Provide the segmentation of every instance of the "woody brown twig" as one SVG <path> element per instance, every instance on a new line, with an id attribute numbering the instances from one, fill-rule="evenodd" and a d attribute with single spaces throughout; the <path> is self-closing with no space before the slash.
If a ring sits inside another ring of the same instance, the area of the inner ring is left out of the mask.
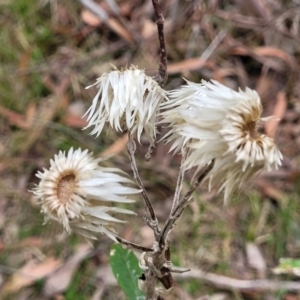
<path id="1" fill-rule="evenodd" d="M 184 165 L 187 154 L 187 150 L 186 146 L 183 146 L 181 150 L 181 156 L 182 154 L 181 163 L 177 180 L 176 189 L 174 195 L 171 212 L 172 214 L 175 208 L 178 203 L 180 195 L 182 189 L 182 185 L 184 177 L 185 171 L 185 165 Z"/>
<path id="2" fill-rule="evenodd" d="M 168 219 L 164 225 L 161 231 L 159 241 L 159 246 L 160 244 L 163 248 L 165 244 L 167 239 L 167 236 L 174 226 L 176 221 L 179 219 L 183 212 L 186 206 L 189 204 L 191 197 L 192 194 L 195 190 L 205 178 L 209 172 L 210 172 L 214 165 L 214 159 L 211 163 L 206 166 L 198 177 L 191 186 L 188 192 L 179 200 L 177 204 L 171 212 Z"/>
<path id="3" fill-rule="evenodd" d="M 128 139 L 127 148 L 129 155 L 132 170 L 137 184 L 141 191 L 142 196 L 145 203 L 146 213 L 147 211 L 148 217 L 147 214 L 144 218 L 144 219 L 148 226 L 153 229 L 156 238 L 160 234 L 160 230 L 158 226 L 158 221 L 154 211 L 148 195 L 146 190 L 140 177 L 136 163 L 135 157 L 134 155 L 136 150 L 136 146 L 134 141 L 132 138 L 130 131 L 128 133 Z"/>
<path id="4" fill-rule="evenodd" d="M 204 168 L 201 173 L 193 183 L 187 193 L 179 199 L 180 192 L 184 174 L 184 164 L 186 153 L 184 148 L 183 150 L 183 155 L 181 169 L 177 183 L 176 191 L 173 201 L 177 198 L 177 203 L 174 204 L 169 216 L 159 234 L 158 238 L 154 243 L 152 252 L 147 252 L 144 256 L 143 260 L 147 269 L 144 273 L 144 286 L 147 300 L 152 299 L 163 299 L 161 295 L 160 296 L 155 288 L 156 284 L 159 280 L 168 291 L 172 289 L 173 285 L 173 278 L 171 273 L 175 271 L 181 273 L 189 270 L 179 270 L 173 269 L 170 260 L 170 250 L 168 236 L 175 224 L 175 223 L 180 217 L 186 207 L 190 202 L 192 194 L 195 190 L 206 177 L 213 167 L 214 165 L 214 160 Z"/>
<path id="5" fill-rule="evenodd" d="M 154 251 L 150 248 L 144 247 L 140 245 L 130 242 L 118 236 L 115 236 L 116 240 L 120 243 L 127 247 L 128 248 L 133 249 L 131 250 L 136 250 L 144 252 L 149 252 Z"/>
<path id="6" fill-rule="evenodd" d="M 160 60 L 158 69 L 158 73 L 155 77 L 155 80 L 162 86 L 164 85 L 167 80 L 168 76 L 167 71 L 167 54 L 165 41 L 164 32 L 164 20 L 158 0 L 152 0 L 152 2 L 155 14 L 157 27 L 158 31 L 158 35 L 160 47 Z"/>

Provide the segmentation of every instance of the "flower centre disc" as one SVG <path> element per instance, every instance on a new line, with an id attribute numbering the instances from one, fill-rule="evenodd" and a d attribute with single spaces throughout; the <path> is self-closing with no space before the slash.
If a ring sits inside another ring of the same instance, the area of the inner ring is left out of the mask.
<path id="1" fill-rule="evenodd" d="M 257 131 L 257 122 L 253 121 L 248 121 L 244 126 L 243 131 L 247 132 L 252 139 L 255 140 L 259 137 L 259 135 Z"/>
<path id="2" fill-rule="evenodd" d="M 74 191 L 75 183 L 75 178 L 76 178 L 74 174 L 70 174 L 63 176 L 59 181 L 57 187 L 57 196 L 61 203 L 64 204 L 69 200 Z"/>

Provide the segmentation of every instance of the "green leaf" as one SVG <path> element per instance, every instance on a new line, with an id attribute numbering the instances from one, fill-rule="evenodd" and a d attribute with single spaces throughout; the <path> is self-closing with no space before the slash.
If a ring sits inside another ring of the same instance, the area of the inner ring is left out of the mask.
<path id="1" fill-rule="evenodd" d="M 139 266 L 138 261 L 136 257 L 131 250 L 125 249 L 120 245 L 116 244 L 111 247 L 110 256 L 110 265 L 114 274 L 114 275 L 117 280 L 119 285 L 125 293 L 127 297 L 131 300 L 144 300 L 145 298 L 144 294 L 139 290 L 138 285 L 138 279 L 142 272 Z"/>

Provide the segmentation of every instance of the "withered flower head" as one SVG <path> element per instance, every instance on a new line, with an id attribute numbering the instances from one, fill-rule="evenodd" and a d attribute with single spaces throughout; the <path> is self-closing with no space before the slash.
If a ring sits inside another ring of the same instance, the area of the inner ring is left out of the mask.
<path id="1" fill-rule="evenodd" d="M 87 128 L 94 127 L 91 133 L 97 136 L 101 133 L 106 121 L 113 128 L 118 131 L 125 129 L 136 135 L 139 142 L 143 131 L 144 131 L 150 143 L 154 145 L 156 134 L 156 118 L 161 102 L 165 100 L 166 96 L 166 92 L 162 89 L 154 79 L 146 75 L 144 71 L 134 66 L 120 70 L 116 69 L 102 75 L 92 86 L 96 85 L 99 90 L 94 98 L 91 106 L 86 113 L 88 122 Z"/>
<path id="2" fill-rule="evenodd" d="M 36 176 L 41 180 L 32 192 L 40 199 L 41 211 L 45 216 L 45 221 L 53 220 L 61 224 L 66 231 L 70 233 L 72 231 L 81 235 L 88 239 L 96 239 L 96 233 L 104 233 L 115 241 L 113 226 L 115 222 L 123 222 L 109 214 L 114 213 L 135 214 L 132 211 L 125 209 L 112 206 L 113 203 L 117 202 L 126 203 L 134 201 L 126 197 L 139 192 L 139 190 L 123 185 L 123 183 L 132 183 L 130 179 L 121 175 L 123 173 L 120 169 L 102 167 L 97 164 L 104 159 L 94 159 L 88 150 L 82 151 L 80 148 L 74 151 L 72 147 L 67 154 L 61 151 L 50 162 L 50 169 L 44 169 L 44 172 L 38 172 Z M 109 202 L 109 206 L 103 204 Z"/>
<path id="3" fill-rule="evenodd" d="M 270 170 L 281 165 L 282 156 L 276 145 L 274 139 L 259 133 L 258 129 L 261 119 L 262 107 L 260 98 L 256 91 L 246 88 L 245 91 L 240 90 L 237 92 L 215 81 L 209 82 L 203 81 L 200 85 L 187 81 L 187 85 L 183 86 L 179 89 L 170 92 L 170 101 L 161 106 L 167 110 L 162 113 L 164 123 L 170 123 L 170 130 L 166 137 L 167 141 L 173 141 L 172 149 L 179 151 L 182 146 L 187 143 L 189 153 L 185 163 L 188 169 L 195 167 L 200 169 L 214 159 L 215 163 L 213 168 L 206 177 L 210 179 L 210 185 L 218 186 L 219 190 L 225 190 L 224 198 L 226 203 L 236 187 L 240 186 L 259 170 L 265 167 Z"/>

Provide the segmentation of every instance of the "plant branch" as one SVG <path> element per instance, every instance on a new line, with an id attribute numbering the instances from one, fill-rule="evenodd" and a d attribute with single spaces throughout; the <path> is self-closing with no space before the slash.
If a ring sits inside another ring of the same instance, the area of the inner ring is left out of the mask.
<path id="1" fill-rule="evenodd" d="M 179 274 L 173 274 L 174 279 L 181 282 L 191 282 L 191 280 L 201 281 L 207 285 L 224 290 L 231 292 L 233 290 L 244 292 L 263 292 L 267 293 L 274 292 L 299 292 L 300 288 L 300 282 L 298 281 L 286 280 L 288 281 L 273 279 L 275 280 L 268 279 L 248 280 L 238 279 L 226 276 L 203 271 L 199 269 L 192 269 L 188 272 Z M 106 285 L 114 287 L 118 285 L 117 281 L 113 275 L 110 271 L 106 279 Z M 0 266 L 0 272 L 7 274 L 11 274 L 18 270 L 1 265 Z"/>
<path id="2" fill-rule="evenodd" d="M 146 296 L 146 300 L 152 300 L 163 299 L 157 293 L 155 286 L 159 280 L 167 291 L 171 290 L 173 286 L 173 278 L 171 273 L 172 269 L 176 272 L 188 271 L 186 270 L 180 270 L 172 267 L 170 256 L 171 254 L 167 237 L 176 222 L 182 214 L 186 206 L 189 204 L 191 196 L 194 191 L 205 178 L 214 165 L 214 160 L 204 168 L 202 172 L 194 182 L 187 193 L 180 199 L 180 192 L 184 175 L 184 167 L 183 167 L 186 156 L 186 149 L 183 148 L 182 162 L 174 199 L 175 202 L 174 207 L 171 211 L 169 216 L 164 225 L 162 231 L 155 233 L 155 229 L 150 226 L 154 231 L 156 240 L 152 246 L 153 251 L 145 253 L 142 257 L 140 261 L 146 268 L 144 275 L 143 285 Z M 128 149 L 133 171 L 138 184 L 143 191 L 144 187 L 141 182 L 136 165 L 134 157 L 134 142 L 129 134 Z M 151 205 L 145 190 L 143 196 L 150 215 L 151 216 L 147 202 Z"/>
<path id="3" fill-rule="evenodd" d="M 133 250 L 136 250 L 146 252 L 152 252 L 153 250 L 153 249 L 145 247 L 139 245 L 128 241 L 118 236 L 115 236 L 116 240 L 120 243 Z"/>
<path id="4" fill-rule="evenodd" d="M 183 196 L 179 202 L 180 203 L 186 201 L 188 201 L 192 194 L 195 190 L 202 182 L 210 171 L 211 171 L 214 166 L 215 160 L 212 160 L 209 164 L 205 166 L 202 172 L 198 177 L 197 179 L 192 185 L 187 193 Z"/>
<path id="5" fill-rule="evenodd" d="M 179 276 L 173 275 L 179 280 L 188 280 L 195 279 L 202 280 L 207 284 L 223 289 L 230 290 L 235 289 L 235 290 L 251 292 L 267 292 L 290 291 L 295 291 L 295 292 L 300 290 L 300 282 L 269 280 L 265 279 L 261 280 L 245 280 L 237 279 L 221 275 L 210 273 L 205 272 L 201 270 L 192 269 L 190 272 L 178 275 Z"/>
<path id="6" fill-rule="evenodd" d="M 157 298 L 157 294 L 155 290 L 156 282 L 157 282 L 157 278 L 155 274 L 149 270 L 145 272 L 145 288 L 146 300 L 156 300 Z"/>
<path id="7" fill-rule="evenodd" d="M 147 212 L 150 218 L 150 221 L 146 215 L 144 218 L 147 224 L 154 232 L 155 238 L 159 235 L 160 231 L 158 227 L 158 221 L 154 211 L 148 195 L 146 190 L 139 175 L 138 169 L 136 163 L 135 157 L 134 155 L 136 150 L 136 146 L 134 140 L 133 140 L 130 132 L 128 132 L 128 140 L 127 147 L 131 164 L 131 167 L 136 181 L 138 186 L 141 190 L 142 196 L 145 203 L 146 212 Z"/>
<path id="8" fill-rule="evenodd" d="M 178 202 L 174 209 L 170 214 L 168 219 L 164 225 L 161 231 L 159 239 L 159 245 L 164 245 L 166 241 L 167 236 L 171 230 L 174 226 L 176 221 L 179 219 L 183 212 L 186 206 L 189 204 L 190 200 L 192 194 L 199 185 L 205 178 L 209 172 L 210 172 L 214 165 L 214 160 L 204 168 L 202 172 L 198 177 L 196 181 L 192 184 L 189 190 Z"/>
<path id="9" fill-rule="evenodd" d="M 155 14 L 157 27 L 160 46 L 160 60 L 159 64 L 158 73 L 155 78 L 155 79 L 159 84 L 163 86 L 165 82 L 166 82 L 168 77 L 167 70 L 167 54 L 164 35 L 164 20 L 160 6 L 158 0 L 152 0 L 152 2 Z"/>
<path id="10" fill-rule="evenodd" d="M 173 213 L 175 208 L 178 204 L 179 199 L 182 188 L 183 178 L 184 180 L 185 169 L 184 165 L 187 155 L 187 150 L 185 146 L 183 146 L 181 150 L 182 157 L 181 159 L 181 163 L 177 180 L 176 189 L 174 195 L 171 211 L 171 215 Z"/>

